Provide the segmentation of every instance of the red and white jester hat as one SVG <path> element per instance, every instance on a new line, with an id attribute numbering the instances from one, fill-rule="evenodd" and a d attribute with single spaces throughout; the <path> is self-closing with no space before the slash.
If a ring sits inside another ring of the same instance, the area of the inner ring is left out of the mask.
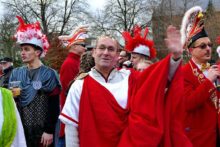
<path id="1" fill-rule="evenodd" d="M 49 43 L 47 38 L 46 35 L 41 32 L 41 30 L 40 23 L 38 22 L 31 24 L 26 24 L 22 18 L 23 17 L 17 16 L 19 23 L 20 23 L 18 27 L 15 35 L 14 35 L 17 40 L 17 43 L 21 45 L 24 44 L 30 44 L 35 45 L 41 48 L 42 50 L 41 58 L 42 56 L 43 58 L 46 54 L 49 48 Z"/>
<path id="2" fill-rule="evenodd" d="M 64 46 L 68 48 L 72 45 L 75 44 L 81 44 L 85 43 L 86 38 L 88 38 L 87 31 L 88 33 L 88 26 L 86 25 L 82 26 L 81 26 L 72 31 L 72 33 L 71 34 L 67 36 L 67 35 L 57 37 L 61 40 L 61 41 Z"/>
<path id="3" fill-rule="evenodd" d="M 144 33 L 143 37 L 141 33 L 142 30 L 140 26 L 136 25 L 135 26 L 133 29 L 133 38 L 130 33 L 126 31 L 123 32 L 122 35 L 124 37 L 125 41 L 125 49 L 133 53 L 136 53 L 141 54 L 147 56 L 151 59 L 155 58 L 156 56 L 156 49 L 154 48 L 154 44 L 153 40 L 149 40 L 147 37 L 149 31 L 147 27 L 146 28 L 144 32 Z"/>

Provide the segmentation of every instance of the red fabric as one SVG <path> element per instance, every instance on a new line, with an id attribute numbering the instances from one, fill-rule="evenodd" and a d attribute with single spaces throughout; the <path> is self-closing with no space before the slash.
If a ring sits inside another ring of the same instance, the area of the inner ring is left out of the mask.
<path id="1" fill-rule="evenodd" d="M 76 54 L 72 53 L 69 53 L 67 57 L 63 63 L 60 70 L 60 79 L 62 87 L 62 90 L 60 94 L 60 99 L 61 111 L 64 105 L 66 100 L 66 96 L 69 85 L 72 80 L 74 80 L 74 79 L 79 72 L 80 62 L 80 56 Z M 64 125 L 65 124 L 61 123 L 60 133 L 60 137 L 64 136 Z"/>
<path id="2" fill-rule="evenodd" d="M 60 92 L 60 87 L 56 87 L 52 90 L 53 91 L 49 93 L 49 96 L 59 95 L 61 91 Z"/>
<path id="3" fill-rule="evenodd" d="M 167 85 L 169 68 L 170 60 L 169 56 L 163 60 L 153 65 L 148 68 L 143 72 L 138 79 L 137 83 L 132 95 L 131 104 L 131 113 L 130 111 L 128 126 L 123 133 L 119 146 L 122 147 L 159 147 L 157 146 L 166 147 L 191 147 L 191 144 L 185 136 L 181 124 L 181 117 L 178 115 L 182 113 L 183 108 L 180 108 L 181 104 L 182 97 L 181 93 L 183 88 L 180 69 L 176 70 L 178 71 L 171 82 L 168 92 L 167 92 L 165 96 L 165 89 Z"/>
<path id="4" fill-rule="evenodd" d="M 217 117 L 218 115 L 213 103 L 211 101 L 211 96 L 216 92 L 214 86 L 209 80 L 204 77 L 203 79 L 199 79 L 198 76 L 193 75 L 193 71 L 192 68 L 197 69 L 198 73 L 203 75 L 202 73 L 197 67 L 192 60 L 190 62 L 183 67 L 184 81 L 184 98 L 186 110 L 186 114 L 184 117 L 184 126 L 186 134 L 189 138 L 193 144 L 194 147 L 216 147 L 216 139 L 217 121 Z M 189 63 L 191 63 L 192 67 L 191 69 L 191 67 Z"/>
<path id="5" fill-rule="evenodd" d="M 120 137 L 124 129 L 127 125 L 127 120 L 129 112 L 129 106 L 124 110 L 117 102 L 113 96 L 106 88 L 99 84 L 99 83 L 89 76 L 84 79 L 83 89 L 80 102 L 79 121 L 79 137 L 80 147 L 87 147 L 91 146 L 98 147 L 116 147 L 120 139 Z M 131 77 L 129 80 L 129 84 L 132 84 L 133 80 Z M 132 90 L 133 89 L 129 88 L 129 96 Z"/>

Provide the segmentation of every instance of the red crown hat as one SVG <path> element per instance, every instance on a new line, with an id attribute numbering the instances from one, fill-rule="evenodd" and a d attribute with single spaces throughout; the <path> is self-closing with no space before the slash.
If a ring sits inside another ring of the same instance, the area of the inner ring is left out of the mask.
<path id="1" fill-rule="evenodd" d="M 141 31 L 142 31 L 140 26 L 136 25 L 135 26 L 133 30 L 133 38 L 130 33 L 126 31 L 123 32 L 122 35 L 124 37 L 125 41 L 125 49 L 131 52 L 141 54 L 147 56 L 151 59 L 156 57 L 156 49 L 154 47 L 154 42 L 151 40 L 147 39 L 148 32 L 149 32 L 148 28 L 146 28 L 143 36 L 141 35 Z"/>
<path id="2" fill-rule="evenodd" d="M 88 33 L 88 26 L 86 25 L 82 26 L 81 26 L 77 28 L 74 30 L 73 31 L 70 35 L 66 36 L 68 35 L 60 36 L 58 37 L 61 41 L 64 46 L 68 48 L 72 45 L 78 43 L 85 43 L 86 38 L 88 38 L 87 31 Z"/>
<path id="3" fill-rule="evenodd" d="M 47 37 L 41 31 L 40 23 L 38 22 L 31 24 L 26 24 L 22 18 L 23 17 L 17 16 L 16 16 L 19 22 L 20 23 L 18 27 L 15 35 L 14 35 L 17 40 L 17 43 L 21 45 L 22 44 L 32 44 L 37 46 L 41 48 L 43 52 L 42 51 L 41 57 L 44 57 L 46 54 L 49 48 L 49 43 Z"/>
<path id="4" fill-rule="evenodd" d="M 181 40 L 184 49 L 188 49 L 193 43 L 194 42 L 198 39 L 203 37 L 207 37 L 208 36 L 204 28 L 204 20 L 203 11 L 201 7 L 199 6 L 194 6 L 185 13 L 183 18 L 182 20 L 181 31 L 180 29 L 181 35 Z"/>

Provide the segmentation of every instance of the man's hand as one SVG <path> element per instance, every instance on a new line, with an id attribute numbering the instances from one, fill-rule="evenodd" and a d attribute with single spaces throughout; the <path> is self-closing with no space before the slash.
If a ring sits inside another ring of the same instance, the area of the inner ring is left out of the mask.
<path id="1" fill-rule="evenodd" d="M 218 65 L 213 65 L 213 67 L 212 65 L 208 71 L 207 79 L 208 79 L 212 82 L 214 82 L 219 76 L 220 78 L 220 71 L 218 67 Z"/>
<path id="2" fill-rule="evenodd" d="M 172 58 L 175 60 L 179 59 L 181 57 L 183 50 L 183 46 L 181 42 L 181 36 L 180 31 L 176 29 L 177 28 L 171 25 L 167 28 L 167 38 L 165 40 L 166 45 L 169 50 L 172 54 Z"/>
<path id="3" fill-rule="evenodd" d="M 41 142 L 43 145 L 44 146 L 49 146 L 53 141 L 53 134 L 49 134 L 44 132 L 41 138 Z"/>

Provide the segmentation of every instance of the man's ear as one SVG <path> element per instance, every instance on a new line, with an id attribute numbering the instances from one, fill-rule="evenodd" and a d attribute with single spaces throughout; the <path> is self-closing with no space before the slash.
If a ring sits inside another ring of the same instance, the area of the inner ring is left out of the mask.
<path id="1" fill-rule="evenodd" d="M 34 51 L 36 52 L 38 57 L 40 57 L 40 56 L 42 52 L 43 51 L 37 50 Z"/>

